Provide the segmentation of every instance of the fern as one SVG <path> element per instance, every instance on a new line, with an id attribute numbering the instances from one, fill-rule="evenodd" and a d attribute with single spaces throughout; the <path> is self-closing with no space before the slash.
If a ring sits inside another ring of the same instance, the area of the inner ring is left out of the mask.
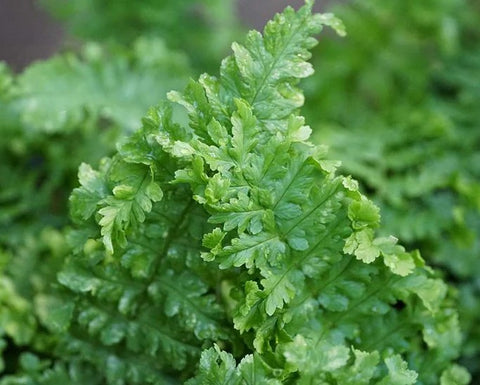
<path id="1" fill-rule="evenodd" d="M 71 195 L 72 214 L 77 226 L 70 236 L 73 252 L 57 277 L 66 291 L 52 294 L 51 301 L 66 305 L 43 319 L 46 326 L 60 333 L 57 354 L 66 360 L 79 358 L 95 368 L 108 384 L 177 383 L 188 379 L 187 384 L 281 384 L 416 384 L 467 384 L 470 375 L 454 364 L 460 343 L 457 315 L 447 294 L 447 286 L 425 265 L 418 252 L 407 252 L 394 237 L 378 237 L 375 232 L 380 220 L 378 209 L 360 192 L 354 179 L 335 174 L 336 163 L 326 158 L 325 149 L 307 141 L 311 131 L 297 111 L 304 99 L 297 85 L 300 79 L 312 74 L 309 50 L 317 43 L 313 36 L 326 24 L 342 31 L 340 23 L 331 15 L 311 15 L 312 1 L 296 12 L 290 7 L 266 25 L 264 35 L 250 31 L 244 45 L 233 44 L 233 55 L 223 60 L 219 77 L 202 75 L 198 81 L 191 81 L 183 93 L 173 92 L 144 118 L 142 128 L 119 146 L 118 155 L 103 160 L 98 171 L 84 164 L 79 171 L 81 185 Z M 189 116 L 189 126 L 172 116 L 172 102 L 184 106 Z"/>

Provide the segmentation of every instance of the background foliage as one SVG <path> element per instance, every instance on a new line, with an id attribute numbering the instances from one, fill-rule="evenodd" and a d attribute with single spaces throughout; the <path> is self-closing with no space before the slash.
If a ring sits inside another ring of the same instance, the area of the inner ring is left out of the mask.
<path id="1" fill-rule="evenodd" d="M 306 82 L 306 116 L 315 123 L 316 141 L 330 144 L 330 153 L 333 158 L 342 160 L 342 170 L 360 181 L 364 189 L 382 209 L 382 231 L 397 235 L 411 247 L 418 247 L 429 262 L 442 268 L 446 277 L 456 288 L 464 330 L 464 359 L 473 372 L 479 371 L 480 330 L 477 325 L 480 319 L 480 151 L 480 90 L 478 80 L 480 76 L 480 2 L 455 0 L 390 2 L 370 0 L 333 7 L 334 11 L 346 24 L 349 35 L 347 39 L 338 40 L 324 39 L 316 49 L 317 70 L 311 82 Z"/>

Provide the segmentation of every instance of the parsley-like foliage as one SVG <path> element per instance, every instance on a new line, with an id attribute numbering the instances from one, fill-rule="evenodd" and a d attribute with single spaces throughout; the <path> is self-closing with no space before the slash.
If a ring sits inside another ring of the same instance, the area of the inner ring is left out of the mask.
<path id="1" fill-rule="evenodd" d="M 297 82 L 313 73 L 309 51 L 316 43 L 314 36 L 327 24 L 343 34 L 342 24 L 330 14 L 311 14 L 311 0 L 297 12 L 289 7 L 267 24 L 263 35 L 252 30 L 243 44 L 232 44 L 233 54 L 222 62 L 219 76 L 202 75 L 197 82 L 192 80 L 183 92 L 170 92 L 167 100 L 149 111 L 142 128 L 121 144 L 115 157 L 103 159 L 98 170 L 84 163 L 79 170 L 80 185 L 71 196 L 72 217 L 78 226 L 69 236 L 74 250 L 57 277 L 63 288 L 44 300 L 59 305 L 43 319 L 45 326 L 61 335 L 57 348 L 59 356 L 99 372 L 107 384 L 255 384 L 333 384 L 352 385 L 467 384 L 470 375 L 455 363 L 460 342 L 457 315 L 447 295 L 447 287 L 424 262 L 418 252 L 407 252 L 393 236 L 377 237 L 380 217 L 378 208 L 359 192 L 356 181 L 336 173 L 337 163 L 326 158 L 325 148 L 309 142 L 310 130 L 298 111 L 304 102 Z M 188 114 L 188 126 L 172 112 L 172 105 L 182 105 Z"/>

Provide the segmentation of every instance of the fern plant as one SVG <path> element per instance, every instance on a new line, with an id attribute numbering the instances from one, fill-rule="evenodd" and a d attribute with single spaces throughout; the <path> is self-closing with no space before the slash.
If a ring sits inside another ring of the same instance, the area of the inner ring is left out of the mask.
<path id="1" fill-rule="evenodd" d="M 244 44 L 232 44 L 233 54 L 223 61 L 218 76 L 203 75 L 188 84 L 183 93 L 175 92 L 148 113 L 139 129 L 132 118 L 137 108 L 129 108 L 144 95 L 126 92 L 129 103 L 106 104 L 124 93 L 114 92 L 107 98 L 91 85 L 126 86 L 127 92 L 137 85 L 170 84 L 171 76 L 149 78 L 150 70 L 182 67 L 183 60 L 158 45 L 139 47 L 132 59 L 128 51 L 104 71 L 97 44 L 88 48 L 84 61 L 69 56 L 51 61 L 52 70 L 37 73 L 70 76 L 93 95 L 88 99 L 73 90 L 71 100 L 58 99 L 61 113 L 36 97 L 41 89 L 58 91 L 58 75 L 45 82 L 33 75 L 29 81 L 16 80 L 2 68 L 0 72 L 0 113 L 17 133 L 37 132 L 51 140 L 79 129 L 106 126 L 131 135 L 121 142 L 115 155 L 102 159 L 96 170 L 85 162 L 78 171 L 80 185 L 69 198 L 73 227 L 64 233 L 58 230 L 65 218 L 59 215 L 54 227 L 29 233 L 35 252 L 24 264 L 19 256 L 28 256 L 28 243 L 4 247 L 0 260 L 5 274 L 0 286 L 1 309 L 0 328 L 4 338 L 0 345 L 19 361 L 6 363 L 7 371 L 0 380 L 1 385 L 26 384 L 279 384 L 405 385 L 414 384 L 464 385 L 470 381 L 468 372 L 456 363 L 461 340 L 455 304 L 446 285 L 416 251 L 407 252 L 392 235 L 382 235 L 379 209 L 360 192 L 356 181 L 335 172 L 339 164 L 327 156 L 326 147 L 309 142 L 310 129 L 298 112 L 305 99 L 297 83 L 314 72 L 308 61 L 317 34 L 325 25 L 344 33 L 342 24 L 330 14 L 312 15 L 312 0 L 296 12 L 290 7 L 267 24 L 263 35 L 250 31 Z M 7 213 L 4 228 L 32 219 L 29 209 L 21 215 Z M 112 81 L 113 74 L 126 74 L 138 64 L 140 68 L 133 83 Z M 68 163 L 70 151 L 62 152 L 52 145 L 52 160 Z M 36 187 L 51 179 L 33 178 L 36 183 L 24 190 L 32 197 Z M 3 202 L 14 205 L 21 200 L 14 194 Z M 39 219 L 51 210 L 40 205 Z M 19 144 L 8 148 L 18 152 Z"/>
<path id="2" fill-rule="evenodd" d="M 407 252 L 393 236 L 378 237 L 379 209 L 360 192 L 354 179 L 336 174 L 337 162 L 327 159 L 325 148 L 309 142 L 310 130 L 298 112 L 304 100 L 297 83 L 313 73 L 309 50 L 317 43 L 313 37 L 325 24 L 343 33 L 342 24 L 331 15 L 311 14 L 311 0 L 297 12 L 290 7 L 267 24 L 263 35 L 250 31 L 244 45 L 233 43 L 233 54 L 222 62 L 219 77 L 204 75 L 190 82 L 183 93 L 173 92 L 144 118 L 142 127 L 121 144 L 116 155 L 102 160 L 97 171 L 85 163 L 79 169 L 80 186 L 71 194 L 71 213 L 76 226 L 68 235 L 72 251 L 58 274 L 59 285 L 38 300 L 40 323 L 56 337 L 54 348 L 47 359 L 24 353 L 19 361 L 23 372 L 3 379 L 4 384 L 24 383 L 175 384 L 340 384 L 440 384 L 468 384 L 469 374 L 455 363 L 460 342 L 457 316 L 446 286 L 424 262 L 418 252 Z M 188 114 L 188 125 L 173 112 L 172 104 L 183 106 Z"/>

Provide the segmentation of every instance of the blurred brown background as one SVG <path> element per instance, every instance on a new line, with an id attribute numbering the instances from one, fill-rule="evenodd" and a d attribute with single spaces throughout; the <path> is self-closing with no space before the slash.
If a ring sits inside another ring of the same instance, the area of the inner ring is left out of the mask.
<path id="1" fill-rule="evenodd" d="M 47 13 L 43 11 L 35 4 L 35 0 L 0 0 L 0 61 L 5 61 L 16 70 L 20 70 L 33 60 L 46 58 L 52 55 L 61 45 L 64 37 L 64 33 L 60 25 L 49 17 Z M 264 24 L 273 14 L 282 10 L 288 5 L 297 7 L 305 2 L 301 0 L 237 0 L 237 11 L 240 17 L 248 27 L 261 28 Z M 316 9 L 320 12 L 325 1 L 317 0 Z"/>

